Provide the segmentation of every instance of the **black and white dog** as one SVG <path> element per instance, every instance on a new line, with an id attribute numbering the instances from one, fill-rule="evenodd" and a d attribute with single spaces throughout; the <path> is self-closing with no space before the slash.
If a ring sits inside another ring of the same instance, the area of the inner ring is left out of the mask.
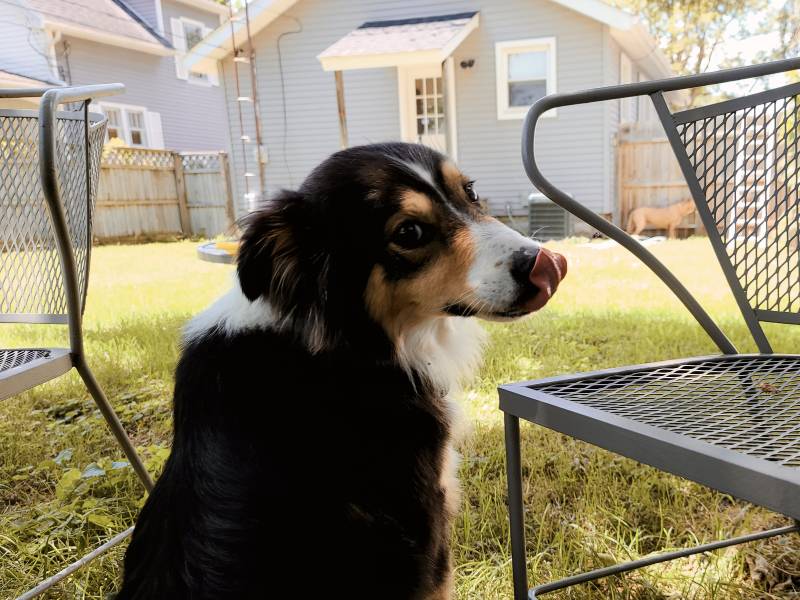
<path id="1" fill-rule="evenodd" d="M 124 581 L 117 600 L 242 600 L 271 598 L 448 599 L 450 591 L 449 523 L 458 508 L 457 456 L 452 448 L 457 426 L 450 394 L 479 362 L 482 332 L 471 316 L 497 320 L 518 318 L 544 306 L 565 274 L 566 260 L 486 215 L 471 181 L 447 158 L 424 146 L 397 143 L 356 147 L 334 154 L 313 171 L 298 191 L 285 191 L 247 219 L 238 259 L 238 279 L 235 288 L 188 324 L 174 392 L 174 444 L 164 471 L 142 511 L 125 558 Z"/>

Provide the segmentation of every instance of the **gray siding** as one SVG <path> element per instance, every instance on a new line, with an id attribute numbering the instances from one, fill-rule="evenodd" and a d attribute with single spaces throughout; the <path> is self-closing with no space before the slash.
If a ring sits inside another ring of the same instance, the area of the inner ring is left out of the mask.
<path id="1" fill-rule="evenodd" d="M 213 30 L 217 28 L 221 23 L 217 14 L 207 12 L 185 4 L 168 0 L 161 0 L 164 21 L 165 35 L 171 40 L 170 18 L 175 18 L 184 17 L 201 22 Z"/>
<path id="2" fill-rule="evenodd" d="M 0 69 L 19 75 L 50 82 L 59 80 L 53 62 L 49 57 L 49 38 L 43 29 L 41 20 L 37 14 L 30 11 L 24 0 L 9 0 L 0 3 Z"/>
<path id="3" fill-rule="evenodd" d="M 455 52 L 459 160 L 465 171 L 478 180 L 479 191 L 490 200 L 495 213 L 525 210 L 519 200 L 532 190 L 520 163 L 519 142 L 522 120 L 497 120 L 494 45 L 497 41 L 553 36 L 557 37 L 558 90 L 565 91 L 604 84 L 603 25 L 545 0 L 509 0 L 484 4 L 451 0 L 432 5 L 421 0 L 352 1 L 333 5 L 317 0 L 302 0 L 289 13 L 302 23 L 303 33 L 285 35 L 281 42 L 285 88 L 285 102 L 281 90 L 276 44 L 280 34 L 298 29 L 290 17 L 279 19 L 255 37 L 263 123 L 262 128 L 269 159 L 266 169 L 266 193 L 298 185 L 311 169 L 340 145 L 333 73 L 324 72 L 315 56 L 364 21 L 445 14 L 481 9 L 480 26 Z M 542 168 L 552 179 L 593 209 L 603 210 L 608 192 L 608 168 L 603 162 L 605 112 L 600 106 L 561 110 L 556 118 L 544 120 L 541 128 Z M 350 144 L 400 139 L 396 68 L 349 71 L 344 74 Z M 228 58 L 223 66 L 228 87 L 228 114 L 235 141 L 240 136 L 232 62 Z M 245 208 L 241 146 L 234 143 L 234 178 L 240 210 Z M 253 135 L 251 107 L 244 105 L 245 134 Z M 457 66 L 464 58 L 476 58 L 475 66 L 468 71 Z M 248 89 L 249 73 L 239 70 L 242 90 Z M 252 150 L 248 149 L 248 170 L 256 172 Z"/>
<path id="4" fill-rule="evenodd" d="M 478 181 L 478 190 L 488 198 L 495 213 L 504 215 L 508 210 L 517 213 L 525 210 L 522 201 L 533 189 L 522 169 L 519 149 L 522 120 L 498 120 L 496 101 L 495 42 L 552 36 L 556 38 L 557 88 L 561 93 L 603 84 L 602 55 L 603 25 L 546 0 L 508 0 L 488 3 L 481 8 L 481 25 L 453 54 L 457 66 L 462 59 L 475 58 L 475 66 L 467 71 L 456 66 L 459 161 L 463 169 Z M 540 165 L 544 173 L 557 185 L 594 210 L 603 209 L 605 173 L 602 157 L 605 140 L 603 134 L 604 113 L 600 106 L 560 108 L 555 118 L 544 118 L 540 123 L 537 139 Z M 463 2 L 461 10 L 468 8 Z"/>
<path id="5" fill-rule="evenodd" d="M 127 5 L 150 25 L 154 30 L 159 31 L 157 4 L 159 0 L 125 0 Z"/>
<path id="6" fill-rule="evenodd" d="M 168 149 L 183 150 L 225 150 L 229 144 L 225 111 L 224 92 L 221 86 L 210 87 L 191 84 L 176 77 L 174 59 L 170 56 L 163 57 L 73 38 L 68 38 L 70 49 L 69 61 L 73 84 L 79 85 L 99 83 L 120 82 L 126 85 L 126 93 L 107 101 L 144 106 L 149 110 L 160 113 L 165 145 Z"/>

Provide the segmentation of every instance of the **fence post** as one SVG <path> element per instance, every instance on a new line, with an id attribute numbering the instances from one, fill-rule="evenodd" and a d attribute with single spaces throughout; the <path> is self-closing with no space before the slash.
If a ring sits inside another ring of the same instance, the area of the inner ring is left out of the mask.
<path id="1" fill-rule="evenodd" d="M 226 212 L 229 222 L 229 226 L 233 226 L 235 222 L 235 210 L 233 198 L 232 186 L 229 159 L 227 152 L 220 152 L 219 157 L 221 170 L 221 174 L 225 188 L 226 204 Z"/>
<path id="2" fill-rule="evenodd" d="M 187 198 L 183 165 L 181 153 L 173 153 L 174 165 L 174 171 L 177 197 L 182 231 L 184 235 L 189 236 L 192 234 L 191 222 L 187 202 Z"/>

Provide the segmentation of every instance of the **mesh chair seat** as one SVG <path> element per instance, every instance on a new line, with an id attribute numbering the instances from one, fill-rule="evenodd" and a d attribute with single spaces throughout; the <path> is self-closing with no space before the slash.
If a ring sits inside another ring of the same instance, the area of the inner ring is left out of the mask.
<path id="1" fill-rule="evenodd" d="M 53 348 L 20 348 L 18 349 L 0 349 L 0 400 L 4 399 L 57 377 L 69 371 L 73 365 L 69 350 Z"/>
<path id="2" fill-rule="evenodd" d="M 503 408 L 511 413 L 646 463 L 800 519 L 800 410 L 800 355 L 732 355 L 689 359 L 650 364 L 504 386 Z"/>
<path id="3" fill-rule="evenodd" d="M 40 359 L 46 359 L 51 355 L 51 351 L 47 349 L 11 349 L 7 350 L 0 350 L 0 373 L 9 369 L 20 367 Z"/>

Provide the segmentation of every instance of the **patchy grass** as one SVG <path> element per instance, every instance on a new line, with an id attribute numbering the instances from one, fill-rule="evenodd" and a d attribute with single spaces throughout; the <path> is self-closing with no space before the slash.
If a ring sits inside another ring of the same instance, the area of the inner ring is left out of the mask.
<path id="1" fill-rule="evenodd" d="M 506 510 L 502 422 L 494 390 L 498 383 L 576 371 L 715 352 L 714 345 L 654 277 L 622 250 L 589 248 L 575 241 L 553 245 L 569 256 L 571 273 L 554 301 L 543 313 L 520 323 L 489 326 L 491 342 L 482 371 L 464 396 L 474 431 L 462 447 L 463 509 L 453 528 L 458 599 L 510 598 L 510 559 Z M 133 475 L 75 375 L 71 375 L 4 402 L 0 408 L 0 598 L 12 598 L 114 533 L 132 524 L 143 499 Z M 529 574 L 537 582 L 658 551 L 786 523 L 784 518 L 544 429 L 523 425 L 523 465 L 527 513 Z M 231 267 L 197 261 L 193 242 L 133 246 L 106 246 L 96 249 L 86 319 L 87 350 L 91 364 L 152 469 L 159 470 L 169 449 L 169 403 L 180 325 L 227 287 Z M 693 558 L 573 590 L 553 597 L 662 599 L 797 598 L 800 594 L 800 537 L 763 542 Z M 660 244 L 653 249 L 682 278 L 742 350 L 754 350 L 705 239 Z M 123 548 L 88 566 L 44 597 L 62 599 L 102 599 L 116 587 Z M 3 345 L 64 344 L 64 328 L 3 327 Z M 797 351 L 800 331 L 774 325 L 768 329 L 777 351 Z"/>

